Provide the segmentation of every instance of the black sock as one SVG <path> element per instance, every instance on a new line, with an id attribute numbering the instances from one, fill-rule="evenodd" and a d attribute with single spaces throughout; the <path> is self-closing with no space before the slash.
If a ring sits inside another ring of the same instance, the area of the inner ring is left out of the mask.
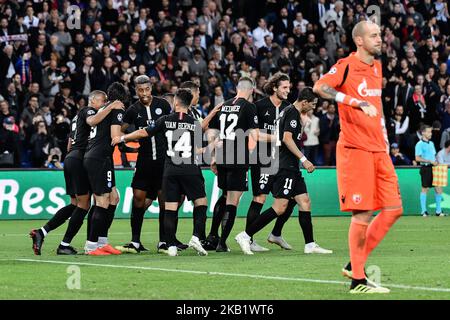
<path id="1" fill-rule="evenodd" d="M 159 241 L 161 242 L 165 242 L 167 241 L 165 225 L 165 217 L 166 219 L 165 211 L 160 209 L 159 218 Z M 175 231 L 176 229 L 176 225 L 174 225 Z M 177 220 L 178 218 L 179 217 L 174 218 Z M 176 220 L 174 223 L 176 224 Z"/>
<path id="2" fill-rule="evenodd" d="M 194 230 L 193 235 L 196 236 L 201 240 L 205 240 L 206 236 L 205 232 L 207 215 L 206 214 L 207 210 L 207 206 L 202 205 L 194 208 L 193 215 Z"/>
<path id="3" fill-rule="evenodd" d="M 250 206 L 248 210 L 246 221 L 246 225 L 245 229 L 248 229 L 253 223 L 260 215 L 263 205 L 263 204 L 253 201 L 252 201 Z"/>
<path id="4" fill-rule="evenodd" d="M 99 235 L 99 237 L 108 237 L 108 233 L 114 219 L 116 207 L 118 207 L 115 205 L 109 205 L 106 216 L 105 223 L 103 227 L 103 229 Z"/>
<path id="5" fill-rule="evenodd" d="M 47 233 L 53 230 L 54 230 L 63 224 L 64 224 L 67 219 L 71 217 L 73 211 L 75 210 L 76 206 L 72 204 L 70 204 L 58 210 L 52 218 L 45 224 L 43 228 L 45 229 Z M 39 231 L 42 233 L 42 230 Z"/>
<path id="6" fill-rule="evenodd" d="M 298 217 L 301 228 L 303 232 L 305 243 L 305 244 L 309 243 L 314 242 L 313 235 L 313 229 L 311 216 L 311 212 L 309 211 L 299 211 L 299 215 Z"/>
<path id="7" fill-rule="evenodd" d="M 70 244 L 73 239 L 80 229 L 83 223 L 85 217 L 88 213 L 88 211 L 84 209 L 77 207 L 76 207 L 71 216 L 68 225 L 66 232 L 63 239 L 63 242 L 68 243 Z"/>
<path id="8" fill-rule="evenodd" d="M 176 221 L 176 217 L 179 213 L 176 211 L 169 210 L 165 210 L 164 215 L 165 215 L 164 220 L 164 227 L 165 239 L 168 246 L 175 246 L 176 244 L 176 231 L 175 227 Z"/>
<path id="9" fill-rule="evenodd" d="M 226 241 L 234 225 L 234 223 L 236 215 L 237 207 L 233 205 L 226 205 L 225 213 L 222 220 L 222 232 L 220 238 L 220 242 L 222 245 L 226 245 Z"/>
<path id="10" fill-rule="evenodd" d="M 91 223 L 92 223 L 91 230 L 88 240 L 92 242 L 98 242 L 98 237 L 103 233 L 107 226 L 108 220 L 107 221 L 108 215 L 108 209 L 97 206 L 95 206 L 95 210 L 94 210 Z"/>
<path id="11" fill-rule="evenodd" d="M 360 284 L 367 285 L 367 281 L 364 277 L 364 279 L 352 279 L 351 288 L 352 289 L 356 287 L 356 286 Z"/>
<path id="12" fill-rule="evenodd" d="M 133 203 L 132 210 L 130 220 L 132 235 L 132 242 L 140 243 L 140 239 L 143 222 L 144 217 L 145 213 L 145 206 L 144 208 L 140 208 L 136 207 Z"/>
<path id="13" fill-rule="evenodd" d="M 261 230 L 277 217 L 275 210 L 271 207 L 262 213 L 250 227 L 246 229 L 246 233 L 251 237 L 255 234 Z"/>
<path id="14" fill-rule="evenodd" d="M 271 233 L 275 236 L 277 237 L 281 236 L 282 229 L 284 225 L 290 217 L 296 204 L 296 200 L 291 199 L 289 202 L 287 207 L 284 213 L 276 219 L 276 222 L 273 228 Z"/>
<path id="15" fill-rule="evenodd" d="M 225 191 L 223 191 L 224 193 L 217 201 L 215 205 L 213 210 L 213 214 L 210 232 L 210 235 L 218 237 L 218 231 L 224 215 L 226 206 L 226 202 Z"/>
<path id="16" fill-rule="evenodd" d="M 92 226 L 92 222 L 93 216 L 96 206 L 97 205 L 92 205 L 89 210 L 88 212 L 87 219 L 87 238 L 88 240 L 91 232 Z"/>

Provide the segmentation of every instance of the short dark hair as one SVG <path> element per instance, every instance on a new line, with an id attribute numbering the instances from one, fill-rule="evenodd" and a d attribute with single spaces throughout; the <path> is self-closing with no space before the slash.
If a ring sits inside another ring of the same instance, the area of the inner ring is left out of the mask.
<path id="1" fill-rule="evenodd" d="M 273 75 L 273 76 L 269 78 L 263 88 L 265 92 L 265 93 L 270 95 L 274 94 L 274 89 L 278 87 L 280 85 L 281 81 L 290 81 L 290 79 L 288 75 L 280 72 L 278 72 Z"/>
<path id="2" fill-rule="evenodd" d="M 301 101 L 306 100 L 307 102 L 311 102 L 315 100 L 317 97 L 312 88 L 310 87 L 305 87 L 299 92 L 298 96 L 297 101 Z"/>
<path id="3" fill-rule="evenodd" d="M 191 104 L 192 98 L 193 100 L 193 96 L 190 89 L 177 89 L 176 93 L 175 94 L 175 99 L 176 99 L 181 103 L 183 107 L 188 108 Z"/>
<path id="4" fill-rule="evenodd" d="M 123 104 L 127 104 L 127 103 L 129 99 L 129 93 L 127 88 L 122 84 L 118 82 L 114 82 L 108 87 L 107 91 L 107 95 L 108 101 L 113 101 L 118 100 L 122 102 Z"/>
<path id="5" fill-rule="evenodd" d="M 432 127 L 428 125 L 424 124 L 423 123 L 420 127 L 420 132 L 422 133 L 428 129 L 431 129 Z"/>
<path id="6" fill-rule="evenodd" d="M 180 89 L 187 89 L 194 90 L 199 89 L 199 87 L 195 82 L 191 81 L 186 81 L 182 83 L 181 82 Z"/>

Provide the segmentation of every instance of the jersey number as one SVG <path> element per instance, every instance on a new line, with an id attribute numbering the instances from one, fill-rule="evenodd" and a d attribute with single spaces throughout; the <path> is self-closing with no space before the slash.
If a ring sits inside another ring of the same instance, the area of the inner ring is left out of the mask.
<path id="1" fill-rule="evenodd" d="M 289 189 L 289 191 L 292 187 L 293 179 L 286 178 L 285 181 L 284 189 Z"/>
<path id="2" fill-rule="evenodd" d="M 77 124 L 76 121 L 72 123 L 72 131 L 74 132 L 73 134 L 72 145 L 76 143 L 77 128 Z"/>
<path id="3" fill-rule="evenodd" d="M 192 156 L 191 137 L 190 132 L 184 132 L 181 136 L 177 141 L 175 145 L 172 150 L 173 135 L 173 131 L 167 131 L 165 135 L 167 139 L 168 145 L 167 155 L 170 157 L 174 157 L 175 156 L 175 152 L 181 152 L 181 157 L 184 158 L 188 158 Z"/>
<path id="4" fill-rule="evenodd" d="M 238 120 L 238 115 L 236 114 L 221 114 L 219 119 L 220 121 L 220 139 L 235 140 L 235 134 L 234 130 L 237 124 Z"/>
<path id="5" fill-rule="evenodd" d="M 97 127 L 95 126 L 96 127 L 91 127 L 90 135 L 89 138 L 91 139 L 95 138 L 97 131 Z"/>

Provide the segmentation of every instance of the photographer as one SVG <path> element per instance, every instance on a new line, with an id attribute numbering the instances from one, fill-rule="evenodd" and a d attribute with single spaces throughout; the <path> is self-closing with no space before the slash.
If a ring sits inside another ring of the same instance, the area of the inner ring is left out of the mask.
<path id="1" fill-rule="evenodd" d="M 63 164 L 61 161 L 61 150 L 58 148 L 52 148 L 46 162 L 45 163 L 45 167 L 51 169 L 63 169 Z"/>

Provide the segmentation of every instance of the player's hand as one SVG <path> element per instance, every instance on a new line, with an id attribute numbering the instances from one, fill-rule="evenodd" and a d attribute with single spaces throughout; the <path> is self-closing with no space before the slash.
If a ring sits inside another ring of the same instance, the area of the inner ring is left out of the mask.
<path id="1" fill-rule="evenodd" d="M 434 166 L 437 166 L 439 163 L 436 161 L 434 161 L 430 163 Z"/>
<path id="2" fill-rule="evenodd" d="M 305 160 L 307 161 L 303 162 L 303 167 L 308 171 L 306 172 L 311 173 L 315 170 L 315 166 L 308 160 Z"/>
<path id="3" fill-rule="evenodd" d="M 210 167 L 212 172 L 216 175 L 217 175 L 217 165 L 215 157 L 214 159 L 213 157 L 211 163 Z"/>
<path id="4" fill-rule="evenodd" d="M 114 146 L 120 143 L 121 143 L 121 136 L 116 136 L 112 138 L 111 146 Z"/>
<path id="5" fill-rule="evenodd" d="M 376 107 L 364 101 L 362 101 L 359 105 L 359 106 L 364 113 L 368 116 L 370 117 L 374 117 L 377 116 L 378 111 L 377 111 Z"/>
<path id="6" fill-rule="evenodd" d="M 111 105 L 111 109 L 118 110 L 123 110 L 124 112 L 125 108 L 122 102 L 118 100 L 115 100 Z"/>
<path id="7" fill-rule="evenodd" d="M 211 111 L 211 113 L 216 114 L 224 104 L 223 102 L 221 103 L 220 103 L 214 107 Z"/>

